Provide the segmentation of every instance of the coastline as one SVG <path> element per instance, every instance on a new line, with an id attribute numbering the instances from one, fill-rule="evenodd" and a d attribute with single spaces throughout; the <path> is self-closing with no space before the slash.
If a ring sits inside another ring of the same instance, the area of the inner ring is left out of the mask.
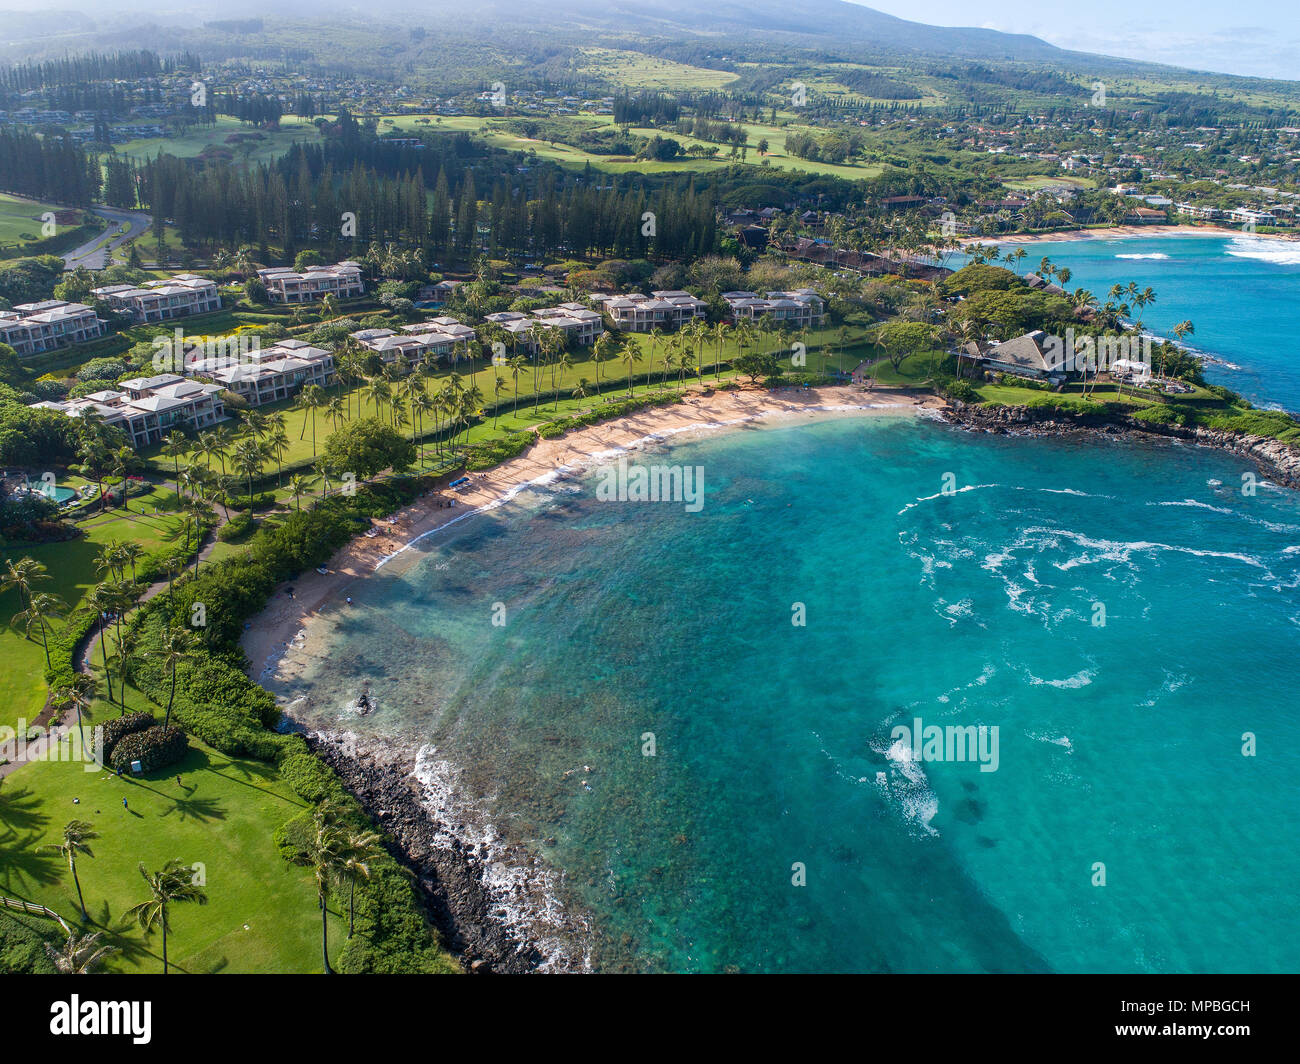
<path id="1" fill-rule="evenodd" d="M 470 972 L 527 973 L 537 971 L 584 972 L 600 969 L 601 938 L 583 911 L 568 901 L 562 869 L 550 869 L 530 848 L 500 835 L 487 812 L 462 795 L 455 766 L 441 759 L 433 746 L 415 747 L 366 740 L 344 730 L 303 733 L 314 752 L 331 767 L 393 843 L 388 850 L 411 872 L 432 921 Z M 377 536 L 358 535 L 325 565 L 326 573 L 310 572 L 275 593 L 265 609 L 248 624 L 241 640 L 252 678 L 276 695 L 284 708 L 301 663 L 290 649 L 310 651 L 312 622 L 346 601 L 348 586 L 412 551 L 418 542 L 466 518 L 500 507 L 531 485 L 543 485 L 640 448 L 660 444 L 679 435 L 734 430 L 754 423 L 856 416 L 915 416 L 926 410 L 940 417 L 947 404 L 933 395 L 867 391 L 850 385 L 834 387 L 688 392 L 684 402 L 641 410 L 634 414 L 574 430 L 555 440 L 540 439 L 525 453 L 473 478 L 470 486 L 448 507 L 446 493 L 430 492 L 377 526 Z M 306 726 L 285 707 L 289 725 L 300 732 Z"/>
<path id="2" fill-rule="evenodd" d="M 1075 229 L 1049 233 L 1027 234 L 1012 234 L 998 237 L 984 236 L 970 236 L 959 239 L 962 245 L 982 244 L 1005 245 L 1107 240 L 1147 237 L 1214 236 L 1237 237 L 1251 235 L 1264 239 L 1294 242 L 1300 239 L 1300 235 L 1270 234 L 1248 234 L 1237 228 L 1214 225 L 1201 225 L 1178 224 L 1174 225 L 1128 225 L 1094 229 Z"/>
<path id="3" fill-rule="evenodd" d="M 251 665 L 249 676 L 259 683 L 275 681 L 281 658 L 317 615 L 347 598 L 347 584 L 370 574 L 411 549 L 417 542 L 461 520 L 503 505 L 531 484 L 543 484 L 636 448 L 656 444 L 684 433 L 726 430 L 769 419 L 912 414 L 921 409 L 940 411 L 946 404 L 934 396 L 885 391 L 871 392 L 852 386 L 830 386 L 822 388 L 688 392 L 685 402 L 642 410 L 632 415 L 580 428 L 554 440 L 541 439 L 521 455 L 483 473 L 470 474 L 472 483 L 461 493 L 433 492 L 378 523 L 376 536 L 358 536 L 325 564 L 326 573 L 307 572 L 292 583 L 292 597 L 279 588 L 264 610 L 247 625 L 240 644 Z"/>

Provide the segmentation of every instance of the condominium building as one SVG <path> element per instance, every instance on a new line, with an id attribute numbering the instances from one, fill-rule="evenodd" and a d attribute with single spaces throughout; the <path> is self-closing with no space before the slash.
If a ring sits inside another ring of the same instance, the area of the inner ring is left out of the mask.
<path id="1" fill-rule="evenodd" d="M 326 386 L 335 379 L 335 361 L 332 351 L 310 345 L 303 340 L 287 339 L 269 347 L 243 353 L 237 359 L 223 358 L 202 359 L 186 364 L 187 371 L 197 376 L 208 378 L 242 398 L 251 406 L 258 406 L 291 398 L 305 387 L 312 385 Z"/>
<path id="2" fill-rule="evenodd" d="M 794 291 L 769 291 L 763 298 L 753 292 L 740 291 L 724 293 L 722 297 L 728 305 L 730 316 L 734 321 L 756 321 L 765 317 L 774 322 L 788 324 L 799 329 L 820 325 L 824 319 L 825 310 L 822 298 L 813 289 L 802 289 Z"/>
<path id="3" fill-rule="evenodd" d="M 412 363 L 445 357 L 456 362 L 461 346 L 477 339 L 475 329 L 450 317 L 440 317 L 402 326 L 400 332 L 385 328 L 364 329 L 350 335 L 363 347 L 380 354 L 386 364 L 396 361 L 400 354 Z"/>
<path id="4" fill-rule="evenodd" d="M 21 356 L 32 355 L 68 344 L 81 342 L 105 335 L 106 323 L 96 315 L 94 309 L 83 304 L 57 300 L 49 300 L 40 302 L 16 305 L 11 311 L 0 311 L 0 341 L 9 344 Z"/>
<path id="5" fill-rule="evenodd" d="M 360 264 L 352 261 L 343 261 L 330 266 L 313 266 L 302 272 L 286 268 L 271 268 L 259 270 L 258 275 L 265 285 L 270 301 L 292 304 L 311 302 L 332 295 L 338 298 L 352 298 L 365 294 Z"/>
<path id="6" fill-rule="evenodd" d="M 180 274 L 169 279 L 149 281 L 138 287 L 127 284 L 111 285 L 93 289 L 91 294 L 107 303 L 115 311 L 128 315 L 137 323 L 158 322 L 178 317 L 218 310 L 221 305 L 217 285 L 212 280 L 191 274 Z"/>
<path id="7" fill-rule="evenodd" d="M 608 314 L 616 330 L 630 332 L 649 332 L 654 329 L 669 330 L 679 328 L 683 323 L 706 316 L 707 303 L 683 291 L 662 290 L 652 292 L 650 296 L 639 293 L 592 296 L 592 302 L 599 305 Z"/>
<path id="8" fill-rule="evenodd" d="M 604 332 L 601 314 L 579 303 L 571 302 L 526 313 L 508 311 L 485 315 L 485 321 L 495 324 L 507 334 L 513 347 L 521 347 L 530 354 L 536 354 L 538 346 L 533 327 L 539 325 L 559 331 L 566 339 L 568 346 L 589 346 Z"/>
<path id="9" fill-rule="evenodd" d="M 158 443 L 174 429 L 200 430 L 209 427 L 226 417 L 220 386 L 191 380 L 172 374 L 162 374 L 152 377 L 122 381 L 116 389 L 105 389 L 80 398 L 57 402 L 47 401 L 31 404 L 36 408 L 57 410 L 70 417 L 97 416 L 104 424 L 121 428 L 126 434 L 131 446 L 137 450 Z"/>

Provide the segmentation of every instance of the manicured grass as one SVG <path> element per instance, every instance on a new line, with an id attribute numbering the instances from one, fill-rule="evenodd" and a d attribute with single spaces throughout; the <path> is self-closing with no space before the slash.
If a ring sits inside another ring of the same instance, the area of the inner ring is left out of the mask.
<path id="1" fill-rule="evenodd" d="M 540 157 L 571 167 L 584 167 L 589 164 L 594 169 L 610 173 L 628 173 L 706 171 L 733 165 L 737 161 L 727 157 L 730 149 L 672 131 L 633 126 L 631 132 L 648 137 L 659 135 L 676 140 L 685 147 L 696 145 L 719 148 L 719 156 L 713 159 L 683 158 L 665 162 L 632 159 L 628 157 L 597 155 L 566 144 L 533 139 L 492 127 L 498 120 L 492 117 L 462 116 L 450 117 L 403 115 L 394 117 L 394 128 L 410 131 L 429 130 L 435 131 L 461 130 L 479 133 L 492 144 L 515 151 L 534 151 Z M 749 150 L 745 161 L 758 165 L 762 160 L 755 146 L 761 138 L 769 141 L 768 166 L 775 168 L 837 176 L 852 180 L 876 177 L 884 168 L 875 164 L 844 165 L 805 160 L 785 152 L 786 136 L 796 132 L 824 134 L 826 130 L 794 124 L 788 127 L 746 122 L 745 127 L 749 132 Z M 612 115 L 579 114 L 567 117 L 590 122 L 594 125 L 613 125 Z M 415 122 L 421 117 L 432 118 L 428 126 Z"/>
<path id="2" fill-rule="evenodd" d="M 283 116 L 279 128 L 271 131 L 257 130 L 230 116 L 219 115 L 215 126 L 196 126 L 177 136 L 161 138 L 142 138 L 129 141 L 118 148 L 119 153 L 142 160 L 156 156 L 159 151 L 181 158 L 197 157 L 210 148 L 228 150 L 236 162 L 246 159 L 251 162 L 271 162 L 283 155 L 295 141 L 314 143 L 319 140 L 319 132 L 311 123 L 296 116 Z M 239 143 L 228 143 L 226 139 L 234 135 L 248 135 L 261 134 Z"/>
<path id="3" fill-rule="evenodd" d="M 137 865 L 154 872 L 175 857 L 188 865 L 201 864 L 209 904 L 175 906 L 170 912 L 169 961 L 178 972 L 321 972 L 319 913 L 310 873 L 281 859 L 272 836 L 282 823 L 307 807 L 268 764 L 226 757 L 191 738 L 192 750 L 184 761 L 160 775 L 121 779 L 107 771 L 86 772 L 81 762 L 33 762 L 10 775 L 0 793 L 0 893 L 49 906 L 75 926 L 79 916 L 75 888 L 66 863 L 56 854 L 36 854 L 35 847 L 57 841 L 66 822 L 75 818 L 89 821 L 101 837 L 91 844 L 95 856 L 78 859 L 78 871 L 92 924 L 110 930 L 110 941 L 124 951 L 111 958 L 106 970 L 122 972 L 161 972 L 161 939 L 157 932 L 147 938 L 123 913 L 149 896 Z M 331 955 L 344 944 L 346 915 L 331 915 Z M 116 715 L 116 710 L 99 704 L 96 713 Z"/>
<path id="4" fill-rule="evenodd" d="M 119 508 L 103 514 L 95 513 L 80 522 L 87 535 L 60 543 L 32 544 L 20 542 L 0 542 L 0 561 L 30 556 L 45 565 L 51 579 L 38 585 L 41 591 L 59 596 L 72 610 L 101 578 L 95 569 L 95 559 L 102 546 L 114 540 L 138 542 L 147 553 L 172 544 L 179 525 L 178 518 L 167 513 L 175 506 L 175 493 L 158 487 L 146 495 L 132 496 L 126 513 Z M 16 590 L 0 593 L 0 654 L 5 664 L 5 682 L 0 688 L 0 726 L 16 727 L 19 717 L 33 722 L 44 704 L 47 692 L 44 679 L 45 657 L 38 636 L 28 639 L 9 620 L 23 608 Z M 152 512 L 156 508 L 164 512 L 157 517 Z"/>
<path id="5" fill-rule="evenodd" d="M 56 206 L 12 195 L 0 193 L 0 246 L 17 245 L 29 243 L 41 239 L 42 213 L 60 210 Z"/>

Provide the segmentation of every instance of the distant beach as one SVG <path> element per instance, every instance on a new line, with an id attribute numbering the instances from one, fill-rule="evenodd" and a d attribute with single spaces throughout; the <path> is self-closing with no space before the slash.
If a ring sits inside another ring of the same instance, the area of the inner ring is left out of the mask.
<path id="1" fill-rule="evenodd" d="M 1280 234 L 1246 234 L 1239 228 L 1211 225 L 1180 225 L 1130 225 L 1091 229 L 1080 229 L 1032 234 L 1013 234 L 1002 236 L 970 236 L 961 238 L 962 244 L 1025 244 L 1082 241 L 1140 237 L 1211 236 L 1232 236 L 1253 235 L 1263 239 L 1274 239 L 1295 242 L 1300 236 Z"/>

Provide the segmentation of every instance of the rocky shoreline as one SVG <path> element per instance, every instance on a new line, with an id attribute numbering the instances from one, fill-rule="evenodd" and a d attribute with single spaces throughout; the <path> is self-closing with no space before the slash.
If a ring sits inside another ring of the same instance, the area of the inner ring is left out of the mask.
<path id="1" fill-rule="evenodd" d="M 1172 439 L 1221 450 L 1250 461 L 1269 481 L 1300 491 L 1300 450 L 1275 439 L 1232 432 L 1137 421 L 1122 415 L 1109 420 L 1070 415 L 1050 409 L 1019 406 L 985 407 L 953 399 L 942 414 L 944 420 L 975 430 L 1007 435 L 1078 436 L 1141 439 Z"/>
<path id="2" fill-rule="evenodd" d="M 535 943 L 526 940 L 499 918 L 503 898 L 487 884 L 489 867 L 497 860 L 486 847 L 466 843 L 466 824 L 440 823 L 423 799 L 424 789 L 407 764 L 392 751 L 360 748 L 350 752 L 329 738 L 318 735 L 305 736 L 313 752 L 332 768 L 382 831 L 393 839 L 390 854 L 412 873 L 433 924 L 440 930 L 448 947 L 471 973 L 525 974 L 545 970 L 582 970 L 581 964 L 558 964 Z"/>

